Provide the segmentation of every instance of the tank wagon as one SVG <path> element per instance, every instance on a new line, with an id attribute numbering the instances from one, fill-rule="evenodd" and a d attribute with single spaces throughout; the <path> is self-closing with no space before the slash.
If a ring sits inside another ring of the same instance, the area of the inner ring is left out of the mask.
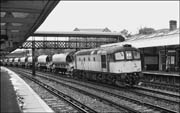
<path id="1" fill-rule="evenodd" d="M 31 56 L 27 58 L 26 67 L 27 68 L 32 68 L 32 56 Z"/>
<path id="2" fill-rule="evenodd" d="M 7 66 L 8 60 L 7 58 L 3 60 L 3 65 L 6 66 Z"/>
<path id="3" fill-rule="evenodd" d="M 104 47 L 86 50 L 82 50 L 75 53 L 74 68 L 73 76 L 79 78 L 85 79 L 92 80 L 105 83 L 118 85 L 122 86 L 126 85 L 131 86 L 137 84 L 138 84 L 139 80 L 141 76 L 141 66 L 140 51 L 130 45 L 126 45 L 122 46 L 114 46 L 103 48 Z"/>
<path id="4" fill-rule="evenodd" d="M 32 56 L 30 56 L 27 58 L 26 67 L 26 68 L 30 68 L 31 69 L 32 68 L 32 64 L 33 60 Z M 36 64 L 37 66 L 37 57 L 35 57 L 35 65 L 37 68 Z"/>
<path id="5" fill-rule="evenodd" d="M 47 67 L 49 63 L 50 63 L 52 59 L 50 55 L 41 55 L 37 57 L 37 63 L 36 67 L 40 70 L 47 70 L 48 68 Z"/>
<path id="6" fill-rule="evenodd" d="M 0 66 L 3 65 L 3 59 L 0 59 Z"/>
<path id="7" fill-rule="evenodd" d="M 51 67 L 50 67 L 53 72 L 60 72 L 64 74 L 67 72 L 72 72 L 73 67 L 74 69 L 73 62 L 73 56 L 74 52 L 70 52 L 68 53 L 54 54 L 52 57 L 52 62 Z"/>
<path id="8" fill-rule="evenodd" d="M 23 68 L 25 68 L 27 60 L 28 57 L 22 57 L 20 58 L 20 62 L 19 66 Z"/>
<path id="9" fill-rule="evenodd" d="M 14 58 L 14 61 L 13 66 L 18 67 L 20 63 L 20 58 Z"/>
<path id="10" fill-rule="evenodd" d="M 75 52 L 63 53 L 59 54 L 55 54 L 51 56 L 49 55 L 41 55 L 37 57 L 36 68 L 40 70 L 45 71 L 60 72 L 64 74 L 69 73 L 68 75 L 72 75 L 70 76 L 77 79 L 86 80 L 90 80 L 103 83 L 116 85 L 121 86 L 132 86 L 138 84 L 142 76 L 141 71 L 141 62 L 140 51 L 130 45 L 123 45 L 121 46 L 117 45 L 119 46 L 102 47 L 91 49 L 82 50 Z M 23 67 L 31 68 L 32 66 L 32 57 L 23 57 L 21 58 L 20 59 L 20 66 Z M 8 59 L 10 63 L 12 59 Z M 8 64 L 8 61 L 4 61 L 7 62 Z"/>
<path id="11" fill-rule="evenodd" d="M 9 58 L 8 62 L 8 66 L 13 66 L 14 58 Z"/>
<path id="12" fill-rule="evenodd" d="M 5 59 L 2 59 L 0 60 L 1 64 L 0 62 L 1 65 L 0 66 L 5 66 Z"/>
<path id="13" fill-rule="evenodd" d="M 2 65 L 4 66 L 8 66 L 9 62 L 9 58 L 6 58 L 2 60 Z"/>

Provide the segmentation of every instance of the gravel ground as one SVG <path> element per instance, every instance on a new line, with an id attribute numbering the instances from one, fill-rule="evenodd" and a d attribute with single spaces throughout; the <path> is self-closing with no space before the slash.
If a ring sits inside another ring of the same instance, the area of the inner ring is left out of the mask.
<path id="1" fill-rule="evenodd" d="M 143 102 L 149 103 L 155 105 L 156 105 L 167 108 L 172 110 L 179 111 L 180 109 L 179 105 L 170 103 L 167 103 L 167 101 L 158 100 L 151 97 L 144 96 L 138 95 L 134 93 L 132 93 L 128 91 L 121 91 L 114 89 L 112 89 L 105 87 L 95 85 L 82 82 L 80 83 L 82 84 L 95 87 L 96 88 L 109 92 L 112 92 L 116 94 L 125 96 L 131 98 L 133 98 L 134 100 L 134 98 Z M 154 96 L 160 97 L 173 100 L 180 100 L 179 98 L 176 98 L 163 95 L 159 94 L 152 93 L 145 91 L 141 91 L 141 92 L 146 94 L 150 94 Z M 79 85 L 68 82 L 64 82 L 64 83 L 72 86 L 72 85 L 76 87 L 79 87 L 81 89 L 83 88 L 87 90 L 87 91 L 90 89 Z M 74 81 L 78 83 L 80 82 Z"/>
<path id="2" fill-rule="evenodd" d="M 82 89 L 90 93 L 95 94 L 102 97 L 114 102 L 119 104 L 120 105 L 124 105 L 132 108 L 141 112 L 147 112 L 145 113 L 149 112 L 147 113 L 156 112 L 144 106 L 141 106 L 125 100 L 112 96 L 111 96 L 107 94 L 101 93 L 103 92 L 98 92 L 94 90 L 84 87 L 70 83 L 65 82 L 67 83 L 65 84 L 68 84 L 72 86 L 77 87 L 77 88 Z M 89 104 L 92 108 L 92 105 L 96 105 L 95 108 L 93 107 L 95 109 L 99 108 L 97 109 L 100 110 L 102 112 L 110 112 L 105 109 L 101 109 L 101 105 L 98 103 L 94 103 L 96 102 L 95 99 L 93 101 L 89 100 L 89 97 L 88 99 L 86 95 L 83 99 L 78 97 L 77 95 L 79 95 L 78 92 L 71 90 L 68 88 L 57 83 L 57 84 L 54 82 L 48 83 L 50 81 L 42 78 L 39 78 L 39 80 L 42 80 L 49 84 L 55 86 L 57 88 L 62 91 L 63 89 L 65 92 L 65 93 L 80 100 L 82 102 L 87 105 L 87 102 L 91 102 L 92 103 L 88 104 L 89 107 Z M 114 110 L 113 112 L 115 112 Z M 158 113 L 157 111 L 156 113 Z M 112 113 L 112 110 L 111 111 Z"/>
<path id="3" fill-rule="evenodd" d="M 69 105 L 67 105 L 69 104 L 65 102 L 56 97 L 47 91 L 45 90 L 41 87 L 35 83 L 23 77 L 24 81 L 40 96 L 47 104 L 48 105 L 52 108 L 51 109 L 55 111 L 56 112 L 66 112 L 73 113 L 71 112 L 76 113 L 78 112 L 78 111 Z"/>
<path id="4" fill-rule="evenodd" d="M 89 84 L 87 85 L 92 86 L 100 89 L 104 89 L 106 91 L 110 92 L 114 92 L 116 94 L 125 96 L 133 99 L 136 98 L 136 99 L 141 101 L 144 102 L 149 103 L 155 105 L 156 105 L 167 108 L 172 110 L 179 111 L 179 105 L 175 104 L 167 103 L 167 101 L 158 100 L 151 97 L 147 97 L 146 95 L 146 97 L 132 93 L 123 91 L 123 92 L 118 90 L 107 88 L 100 86 Z M 91 90 L 88 88 L 75 84 L 68 82 L 62 82 L 64 83 L 72 86 L 77 87 L 81 89 L 83 88 L 83 90 L 87 90 L 85 91 L 96 93 L 96 91 L 92 90 Z M 158 94 L 150 93 L 148 92 L 148 94 L 156 95 L 156 96 L 169 99 L 169 98 L 172 99 L 176 100 L 176 98 L 166 96 Z M 109 96 L 105 96 L 100 94 L 98 94 L 104 97 L 108 97 Z M 88 84 L 86 83 L 81 83 L 86 85 Z M 143 91 L 145 92 L 142 92 L 147 94 L 147 92 Z M 135 106 L 139 109 L 141 108 L 139 107 Z M 133 104 L 132 106 L 134 106 Z"/>
<path id="5" fill-rule="evenodd" d="M 45 82 L 49 85 L 53 86 L 60 91 L 70 96 L 84 104 L 89 107 L 99 112 L 116 112 L 120 113 L 121 111 L 102 102 L 100 102 L 100 101 L 88 96 L 81 93 L 68 88 L 68 87 L 63 86 L 54 82 L 48 82 L 50 81 L 42 78 L 37 77 L 37 79 L 41 80 L 42 82 L 42 79 L 44 83 Z"/>
<path id="6" fill-rule="evenodd" d="M 128 91 L 127 92 L 123 90 L 124 91 L 121 91 L 113 89 L 107 88 L 100 86 L 93 85 L 95 86 L 93 87 L 98 87 L 100 89 L 104 89 L 106 91 L 113 92 L 120 95 L 126 96 L 130 98 L 135 98 L 143 102 L 150 103 L 154 105 L 159 105 L 159 106 L 167 108 L 173 110 L 179 111 L 180 109 L 179 110 L 179 105 L 175 104 L 177 105 L 170 104 L 172 103 L 167 103 L 166 101 L 158 100 L 155 99 L 151 97 L 148 97 L 140 96 L 136 94 L 132 93 Z M 156 95 L 156 96 L 168 99 L 172 99 L 176 100 L 176 98 L 165 96 L 160 94 L 156 94 L 144 91 L 141 92 L 148 94 L 147 93 L 152 95 Z M 83 89 L 91 92 L 96 93 L 96 91 L 94 92 L 88 88 L 81 86 L 70 83 L 65 82 L 68 83 L 66 84 L 72 85 L 76 87 L 79 87 L 80 89 L 84 88 Z M 140 107 L 133 105 L 132 106 L 132 107 L 135 106 L 135 108 L 140 109 L 147 109 L 145 108 Z M 107 98 L 108 96 L 100 94 L 100 95 L 105 97 Z M 91 83 L 90 86 L 93 86 Z M 83 83 L 86 84 L 87 86 L 87 83 Z M 78 82 L 80 81 L 75 81 Z M 59 87 L 58 85 L 57 87 Z M 128 103 L 127 105 L 129 105 Z"/>

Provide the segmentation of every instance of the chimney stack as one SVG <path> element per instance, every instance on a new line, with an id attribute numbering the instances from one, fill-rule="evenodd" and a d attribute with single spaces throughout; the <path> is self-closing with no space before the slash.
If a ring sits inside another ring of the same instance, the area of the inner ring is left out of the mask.
<path id="1" fill-rule="evenodd" d="M 177 29 L 177 21 L 173 20 L 171 20 L 170 19 L 169 24 L 170 31 Z"/>

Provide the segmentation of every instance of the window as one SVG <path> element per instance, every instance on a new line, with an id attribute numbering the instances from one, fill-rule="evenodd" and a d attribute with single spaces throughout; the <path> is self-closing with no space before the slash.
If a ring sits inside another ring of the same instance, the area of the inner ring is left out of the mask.
<path id="1" fill-rule="evenodd" d="M 124 58 L 124 52 L 119 52 L 115 53 L 115 60 L 123 60 Z"/>
<path id="2" fill-rule="evenodd" d="M 81 61 L 81 58 L 79 58 L 79 61 Z"/>
<path id="3" fill-rule="evenodd" d="M 105 55 L 101 55 L 101 62 L 102 68 L 106 68 L 106 56 Z"/>
<path id="4" fill-rule="evenodd" d="M 85 58 L 84 56 L 84 60 L 85 62 Z"/>
<path id="5" fill-rule="evenodd" d="M 134 59 L 140 59 L 140 53 L 136 51 L 133 51 Z"/>
<path id="6" fill-rule="evenodd" d="M 88 57 L 88 61 L 90 61 L 90 57 Z"/>
<path id="7" fill-rule="evenodd" d="M 130 51 L 126 51 L 126 59 L 132 59 L 132 52 Z"/>
<path id="8" fill-rule="evenodd" d="M 94 62 L 95 61 L 95 57 L 93 57 Z"/>

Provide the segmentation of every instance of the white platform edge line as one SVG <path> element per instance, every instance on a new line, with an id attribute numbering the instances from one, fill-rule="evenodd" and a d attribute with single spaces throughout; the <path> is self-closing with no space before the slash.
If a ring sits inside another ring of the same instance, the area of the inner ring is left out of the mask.
<path id="1" fill-rule="evenodd" d="M 34 91 L 28 84 L 27 86 L 27 83 L 23 80 L 14 72 L 9 69 L 4 67 L 0 67 L 3 69 L 4 68 L 4 70 L 8 71 L 9 75 L 12 76 L 16 77 L 29 89 L 27 90 L 31 90 L 29 91 L 33 93 L 32 94 L 36 97 L 34 98 L 37 98 L 38 101 L 47 113 L 48 112 L 54 113 L 54 111 L 41 99 Z"/>

